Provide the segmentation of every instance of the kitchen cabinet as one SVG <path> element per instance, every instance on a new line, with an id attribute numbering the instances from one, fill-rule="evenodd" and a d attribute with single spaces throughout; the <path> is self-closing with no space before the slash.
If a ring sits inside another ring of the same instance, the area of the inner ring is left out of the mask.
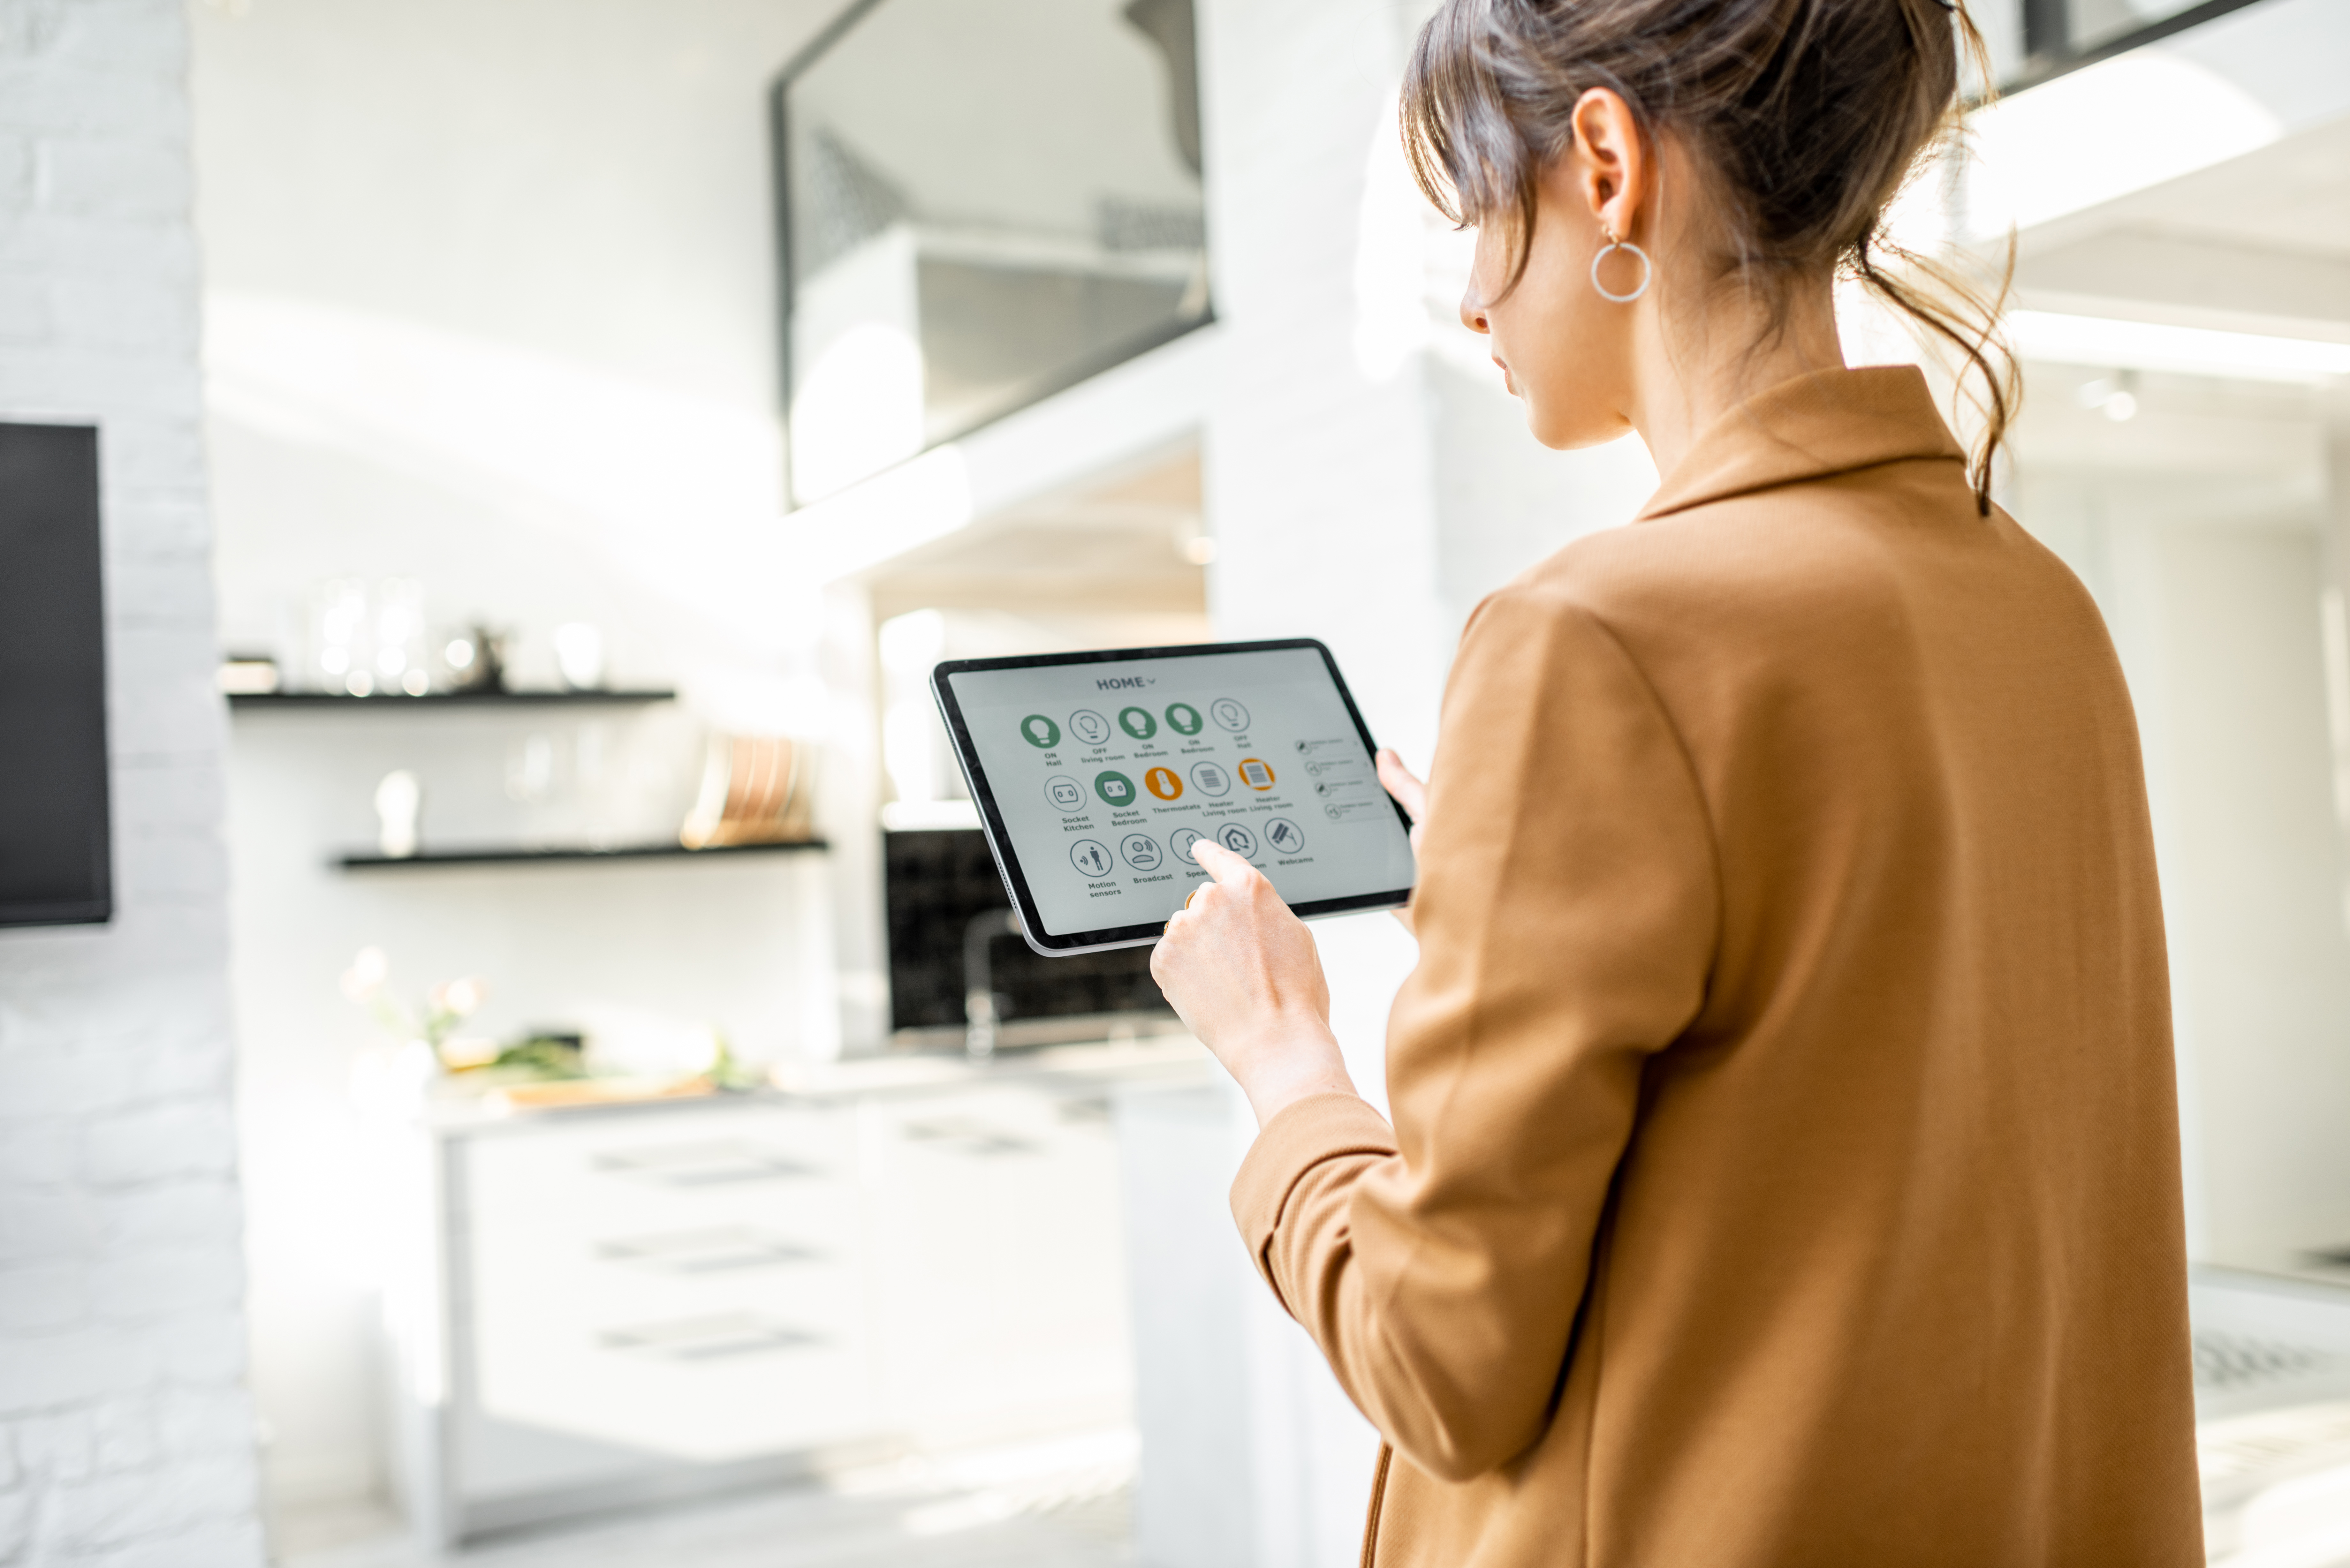
<path id="1" fill-rule="evenodd" d="M 1041 1052 L 983 1067 L 934 1059 L 840 1066 L 797 1091 L 500 1117 L 468 1109 L 420 1118 L 407 1133 L 408 1261 L 388 1302 L 401 1498 L 420 1534 L 440 1545 L 565 1517 L 799 1477 L 901 1452 L 1101 1428 L 1130 1420 L 1133 1381 L 1110 1093 L 1138 1081 L 1192 1082 L 1206 1074 L 1205 1054 L 1181 1040 Z"/>

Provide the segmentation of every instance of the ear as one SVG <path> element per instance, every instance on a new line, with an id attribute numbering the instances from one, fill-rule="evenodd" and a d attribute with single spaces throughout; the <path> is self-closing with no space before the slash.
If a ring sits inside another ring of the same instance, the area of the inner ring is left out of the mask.
<path id="1" fill-rule="evenodd" d="M 1629 105 L 1614 90 L 1596 87 L 1580 95 L 1569 119 L 1575 141 L 1570 154 L 1575 194 L 1588 208 L 1595 223 L 1622 240 L 1634 240 L 1638 223 L 1644 214 L 1650 173 L 1648 151 Z"/>

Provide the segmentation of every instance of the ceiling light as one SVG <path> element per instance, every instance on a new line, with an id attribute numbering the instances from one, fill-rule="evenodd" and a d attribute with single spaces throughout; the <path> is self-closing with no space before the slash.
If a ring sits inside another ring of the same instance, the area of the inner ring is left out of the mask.
<path id="1" fill-rule="evenodd" d="M 2150 322 L 2022 309 L 2010 312 L 2006 322 L 2018 354 L 2026 360 L 2307 384 L 2350 375 L 2350 344 L 2183 327 Z"/>
<path id="2" fill-rule="evenodd" d="M 2134 417 L 2139 406 L 2136 389 L 2138 372 L 2125 369 L 2114 379 L 2100 378 L 2085 382 L 2076 389 L 2075 400 L 2083 409 L 2100 412 L 2111 422 L 2124 422 Z"/>

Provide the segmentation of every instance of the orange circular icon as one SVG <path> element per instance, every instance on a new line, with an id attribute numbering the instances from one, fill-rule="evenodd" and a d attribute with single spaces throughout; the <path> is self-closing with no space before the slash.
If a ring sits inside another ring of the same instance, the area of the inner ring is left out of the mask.
<path id="1" fill-rule="evenodd" d="M 1271 789 L 1274 782 L 1274 774 L 1268 764 L 1260 758 L 1243 758 L 1235 770 L 1243 783 L 1253 790 L 1263 791 Z"/>
<path id="2" fill-rule="evenodd" d="M 1145 785 L 1154 796 L 1168 801 L 1173 801 L 1183 794 L 1183 784 L 1179 775 L 1170 769 L 1162 766 L 1149 769 L 1145 775 Z"/>

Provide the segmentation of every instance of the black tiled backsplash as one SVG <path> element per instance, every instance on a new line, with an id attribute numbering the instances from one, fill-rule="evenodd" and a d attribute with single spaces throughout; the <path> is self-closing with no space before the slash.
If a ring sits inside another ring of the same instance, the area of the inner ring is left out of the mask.
<path id="1" fill-rule="evenodd" d="M 960 1027 L 964 1023 L 963 936 L 972 916 L 1010 907 L 1003 885 L 979 829 L 893 832 L 885 835 L 886 891 L 893 1030 Z M 1049 959 L 1035 954 L 1016 934 L 996 936 L 991 946 L 992 988 L 1003 999 L 1003 1022 L 1086 1014 L 1171 1012 L 1149 972 L 1150 947 L 1139 947 Z"/>

